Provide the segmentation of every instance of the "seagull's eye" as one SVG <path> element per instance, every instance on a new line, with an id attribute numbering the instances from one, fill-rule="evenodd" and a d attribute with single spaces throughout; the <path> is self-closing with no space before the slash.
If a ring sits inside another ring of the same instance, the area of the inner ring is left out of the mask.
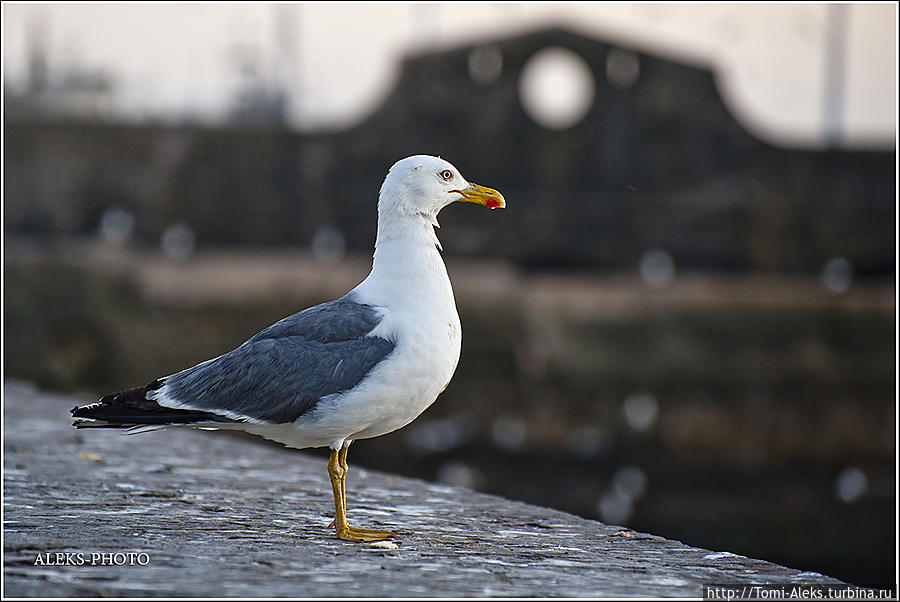
<path id="1" fill-rule="evenodd" d="M 449 170 L 443 170 L 443 171 L 439 173 L 441 178 L 446 181 L 450 181 L 453 177 L 453 173 Z"/>

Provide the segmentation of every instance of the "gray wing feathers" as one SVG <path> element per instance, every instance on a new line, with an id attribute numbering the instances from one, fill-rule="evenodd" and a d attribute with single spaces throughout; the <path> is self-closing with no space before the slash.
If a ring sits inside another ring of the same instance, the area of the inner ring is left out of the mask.
<path id="1" fill-rule="evenodd" d="M 353 301 L 351 295 L 347 295 L 340 299 L 315 306 L 287 317 L 263 330 L 251 338 L 248 342 L 294 335 L 299 335 L 311 340 L 326 342 L 336 342 L 356 339 L 365 335 L 377 326 L 380 320 L 379 316 L 373 307 Z"/>
<path id="2" fill-rule="evenodd" d="M 394 343 L 384 338 L 367 336 L 380 320 L 375 308 L 344 298 L 313 307 L 288 317 L 265 329 L 231 352 L 165 378 L 157 400 L 163 396 L 174 403 L 195 409 L 223 413 L 232 418 L 243 416 L 252 420 L 273 423 L 291 422 L 312 408 L 322 397 L 351 389 L 361 381 L 367 373 L 393 350 Z"/>

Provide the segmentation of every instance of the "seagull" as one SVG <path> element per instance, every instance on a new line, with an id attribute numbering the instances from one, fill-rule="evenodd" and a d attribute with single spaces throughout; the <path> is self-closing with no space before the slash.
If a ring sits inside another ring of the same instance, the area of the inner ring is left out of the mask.
<path id="1" fill-rule="evenodd" d="M 375 542 L 397 537 L 393 530 L 356 528 L 348 524 L 345 485 L 348 449 L 354 440 L 381 436 L 407 425 L 431 405 L 450 382 L 461 353 L 461 326 L 450 282 L 435 229 L 439 211 L 454 201 L 473 202 L 493 209 L 506 207 L 505 198 L 496 190 L 468 182 L 452 164 L 435 156 L 417 155 L 401 159 L 390 168 L 379 192 L 377 233 L 371 271 L 363 281 L 344 296 L 295 313 L 262 330 L 231 351 L 143 386 L 105 395 L 98 402 L 71 409 L 77 428 L 125 428 L 137 432 L 175 426 L 222 430 L 242 430 L 296 449 L 329 446 L 328 468 L 336 511 L 331 525 L 339 539 L 355 542 Z"/>

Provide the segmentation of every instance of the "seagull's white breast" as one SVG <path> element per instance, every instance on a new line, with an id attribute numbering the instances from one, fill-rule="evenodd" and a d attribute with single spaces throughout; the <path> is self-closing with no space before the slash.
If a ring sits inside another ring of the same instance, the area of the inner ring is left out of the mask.
<path id="1" fill-rule="evenodd" d="M 245 429 L 294 447 L 334 446 L 343 441 L 380 436 L 405 426 L 431 405 L 450 382 L 460 357 L 462 332 L 453 293 L 443 260 L 434 245 L 404 240 L 381 246 L 376 253 L 376 262 L 368 278 L 353 290 L 355 301 L 375 306 L 382 315 L 380 323 L 369 335 L 387 338 L 395 343 L 394 350 L 353 389 L 323 398 L 313 410 L 304 414 L 294 424 L 251 427 Z"/>

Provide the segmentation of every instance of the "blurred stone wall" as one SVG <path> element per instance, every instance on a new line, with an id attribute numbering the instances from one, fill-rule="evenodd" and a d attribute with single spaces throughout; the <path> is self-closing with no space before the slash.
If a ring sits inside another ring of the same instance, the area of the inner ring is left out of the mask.
<path id="1" fill-rule="evenodd" d="M 92 236 L 106 211 L 117 207 L 133 214 L 139 238 L 154 245 L 168 225 L 187 224 L 202 247 L 244 245 L 307 247 L 319 231 L 338 232 L 349 250 L 370 251 L 373 245 L 377 190 L 393 161 L 415 153 L 437 154 L 453 161 L 469 179 L 502 190 L 511 207 L 500 220 L 468 206 L 445 211 L 441 235 L 448 254 L 498 257 L 529 267 L 631 269 L 648 249 L 664 249 L 679 267 L 726 270 L 817 271 L 832 257 L 845 257 L 859 274 L 887 275 L 894 271 L 895 152 L 821 152 L 778 149 L 761 142 L 742 129 L 726 109 L 709 72 L 553 29 L 534 34 L 407 59 L 395 88 L 379 110 L 359 126 L 340 132 L 301 135 L 263 127 L 214 129 L 21 120 L 7 122 L 5 212 L 7 233 L 46 236 Z M 570 49 L 583 58 L 593 73 L 596 93 L 584 119 L 566 130 L 550 130 L 537 125 L 521 106 L 518 80 L 530 57 L 543 48 Z M 624 56 L 637 71 L 625 87 L 609 67 Z M 488 82 L 476 67 L 486 54 L 495 62 Z"/>

